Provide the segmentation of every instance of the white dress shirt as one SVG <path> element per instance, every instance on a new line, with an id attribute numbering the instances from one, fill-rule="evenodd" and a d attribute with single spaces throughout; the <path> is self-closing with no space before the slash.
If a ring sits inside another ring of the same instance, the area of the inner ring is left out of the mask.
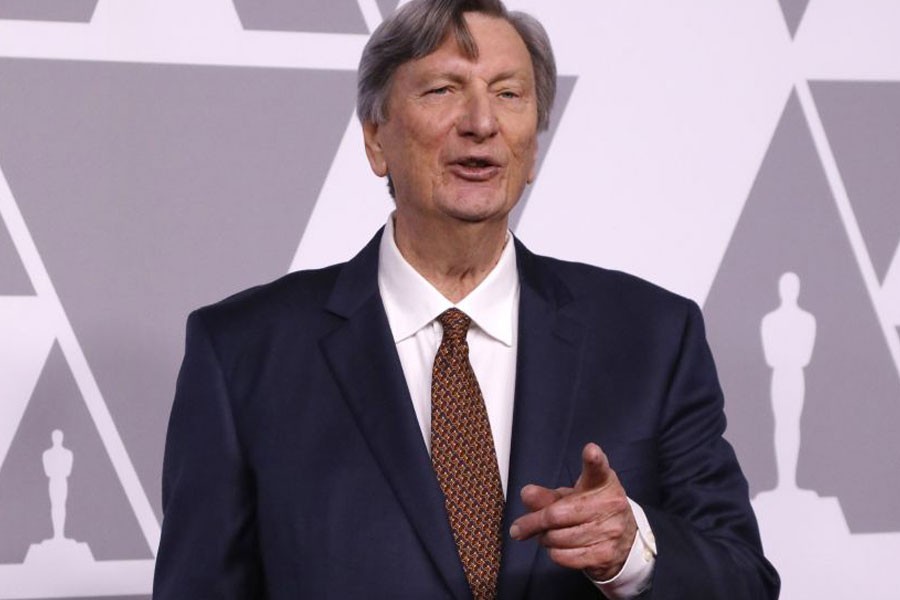
<path id="1" fill-rule="evenodd" d="M 481 389 L 490 423 L 503 491 L 507 494 L 508 473 L 514 403 L 520 287 L 514 245 L 509 234 L 498 263 L 481 283 L 457 304 L 452 303 L 412 267 L 401 254 L 394 239 L 393 215 L 386 224 L 380 244 L 378 286 L 416 415 L 427 449 L 431 449 L 431 379 L 433 362 L 442 338 L 442 327 L 436 318 L 446 310 L 454 306 L 470 317 L 472 322 L 467 336 L 471 364 Z M 612 580 L 595 583 L 610 600 L 633 598 L 649 584 L 656 553 L 655 544 L 645 514 L 638 504 L 630 501 L 640 531 L 623 568 Z"/>

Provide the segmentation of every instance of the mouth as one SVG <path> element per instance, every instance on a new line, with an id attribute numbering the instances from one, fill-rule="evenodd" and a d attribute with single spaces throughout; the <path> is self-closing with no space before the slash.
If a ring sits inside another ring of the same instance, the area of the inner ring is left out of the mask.
<path id="1" fill-rule="evenodd" d="M 476 156 L 468 156 L 455 160 L 450 165 L 450 171 L 455 175 L 467 181 L 479 182 L 488 181 L 499 173 L 501 169 L 500 164 L 490 157 Z"/>

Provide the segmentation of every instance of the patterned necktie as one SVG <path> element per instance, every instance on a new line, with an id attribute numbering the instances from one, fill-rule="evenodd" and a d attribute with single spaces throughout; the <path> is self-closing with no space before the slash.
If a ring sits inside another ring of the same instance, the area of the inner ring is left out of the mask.
<path id="1" fill-rule="evenodd" d="M 434 362 L 432 377 L 432 417 L 431 426 L 432 464 L 445 497 L 445 505 L 461 561 L 475 600 L 495 599 L 502 544 L 501 530 L 504 505 L 503 493 L 490 425 L 482 394 L 470 363 L 466 338 L 471 319 L 458 309 L 451 308 L 437 317 L 443 328 L 443 337 Z"/>

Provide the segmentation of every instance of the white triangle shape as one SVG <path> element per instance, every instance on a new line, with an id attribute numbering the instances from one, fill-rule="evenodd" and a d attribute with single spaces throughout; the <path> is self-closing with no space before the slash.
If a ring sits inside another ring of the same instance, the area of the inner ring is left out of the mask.
<path id="1" fill-rule="evenodd" d="M 34 285 L 39 309 L 25 312 L 23 316 L 39 317 L 24 320 L 18 325 L 37 332 L 36 338 L 43 341 L 56 339 L 68 365 L 146 541 L 154 557 L 159 543 L 160 527 L 81 347 L 3 173 L 0 168 L 0 216 L 6 223 L 19 256 Z M 6 599 L 145 594 L 151 592 L 154 563 L 154 559 L 118 561 L 95 561 L 91 558 L 88 562 L 61 561 L 57 563 L 0 565 L 0 600 Z M 5 429 L 0 429 L 0 443 L 14 436 L 28 403 L 19 402 L 18 418 L 12 419 L 5 413 Z M 0 352 L 1 359 L 16 350 L 7 348 Z M 0 310 L 11 307 L 5 301 Z M 12 338 L 17 345 L 20 338 L 28 335 Z M 7 450 L 3 450 L 0 457 L 5 458 Z M 19 385 L 25 386 L 28 381 L 24 380 Z"/>

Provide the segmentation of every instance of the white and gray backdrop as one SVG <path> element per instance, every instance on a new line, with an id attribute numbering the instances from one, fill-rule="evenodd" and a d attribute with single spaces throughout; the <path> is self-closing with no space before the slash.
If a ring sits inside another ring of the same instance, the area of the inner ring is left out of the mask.
<path id="1" fill-rule="evenodd" d="M 347 259 L 382 225 L 391 207 L 383 182 L 370 175 L 354 110 L 355 67 L 368 34 L 399 0 L 0 0 L 0 598 L 147 598 L 160 527 L 160 471 L 165 428 L 189 309 L 292 270 Z M 701 303 L 727 397 L 729 432 L 748 476 L 767 551 L 784 576 L 784 598 L 845 597 L 888 600 L 900 597 L 895 570 L 900 551 L 900 40 L 900 4 L 894 0 L 693 0 L 509 1 L 543 20 L 557 48 L 561 90 L 551 129 L 541 140 L 541 173 L 514 217 L 514 231 L 537 252 L 634 272 Z M 63 533 L 54 539 L 50 490 L 66 514 Z M 779 280 L 795 272 L 800 298 L 779 298 Z M 782 317 L 764 348 L 761 322 L 771 313 Z M 64 434 L 52 452 L 52 431 Z"/>

